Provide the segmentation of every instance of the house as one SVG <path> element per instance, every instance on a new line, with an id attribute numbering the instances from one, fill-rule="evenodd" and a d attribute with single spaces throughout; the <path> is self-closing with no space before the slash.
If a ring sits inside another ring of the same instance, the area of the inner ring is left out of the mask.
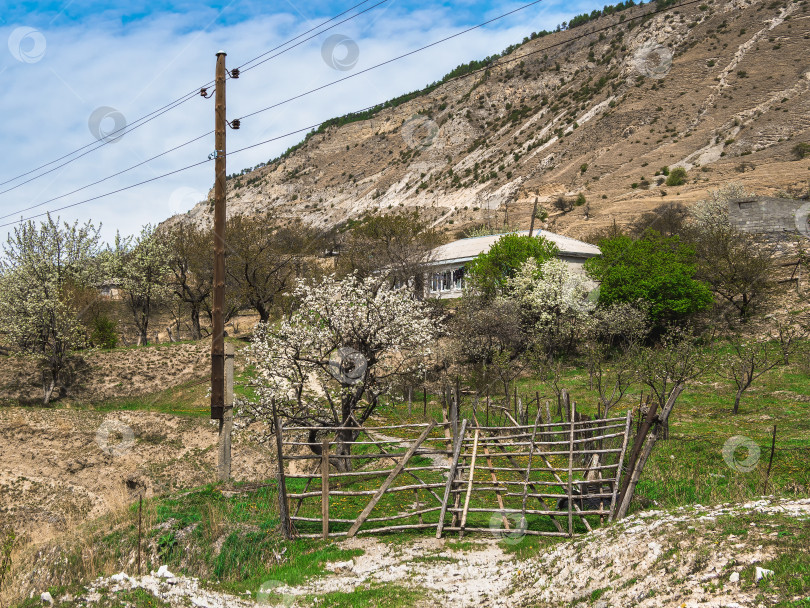
<path id="1" fill-rule="evenodd" d="M 456 298 L 461 296 L 464 285 L 464 273 L 465 265 L 481 253 L 486 253 L 504 234 L 491 235 L 461 239 L 441 246 L 433 250 L 429 261 L 426 285 L 427 296 L 437 298 Z M 536 230 L 533 235 L 537 237 L 541 236 L 555 244 L 559 250 L 558 257 L 569 264 L 576 272 L 584 272 L 583 266 L 586 260 L 602 254 L 597 246 L 565 236 L 542 230 Z M 528 237 L 529 230 L 512 233 Z"/>

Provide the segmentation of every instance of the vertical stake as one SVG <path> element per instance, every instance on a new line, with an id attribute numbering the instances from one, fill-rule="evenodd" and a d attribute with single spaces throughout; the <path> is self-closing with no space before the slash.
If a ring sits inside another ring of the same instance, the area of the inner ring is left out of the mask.
<path id="1" fill-rule="evenodd" d="M 576 405 L 573 402 L 571 405 L 569 421 L 570 426 L 569 443 L 568 483 L 567 489 L 568 499 L 568 531 L 569 537 L 573 537 L 573 472 L 574 444 L 575 425 L 574 427 L 575 409 Z"/>
<path id="2" fill-rule="evenodd" d="M 322 443 L 321 462 L 322 505 L 322 537 L 324 540 L 328 539 L 329 531 L 329 446 L 330 442 L 328 438 L 324 438 Z"/>
<path id="3" fill-rule="evenodd" d="M 141 558 L 142 536 L 142 504 L 143 494 L 141 493 L 139 497 L 138 522 L 138 544 L 137 567 L 138 575 L 141 576 Z"/>
<path id="4" fill-rule="evenodd" d="M 776 425 L 774 425 L 773 428 L 772 442 L 769 461 L 765 479 L 763 491 L 763 495 L 767 494 L 767 489 L 769 478 L 771 471 L 775 448 L 776 430 Z"/>
<path id="5" fill-rule="evenodd" d="M 427 374 L 426 371 L 424 375 L 423 390 L 423 414 L 426 418 L 427 414 Z"/>
<path id="6" fill-rule="evenodd" d="M 211 370 L 211 419 L 222 420 L 225 405 L 224 336 L 225 250 L 224 246 L 226 211 L 226 95 L 226 83 L 225 52 L 220 50 L 217 54 L 216 72 L 215 111 L 215 170 L 214 193 L 215 202 L 214 211 L 214 261 L 213 280 Z"/>
<path id="7" fill-rule="evenodd" d="M 278 466 L 277 477 L 280 523 L 282 533 L 285 539 L 290 540 L 293 534 L 292 527 L 292 523 L 289 517 L 289 508 L 287 500 L 286 483 L 284 471 L 283 444 L 282 428 L 278 416 L 276 408 L 275 399 L 272 402 L 272 412 L 274 425 L 276 434 L 277 456 L 277 464 Z"/>

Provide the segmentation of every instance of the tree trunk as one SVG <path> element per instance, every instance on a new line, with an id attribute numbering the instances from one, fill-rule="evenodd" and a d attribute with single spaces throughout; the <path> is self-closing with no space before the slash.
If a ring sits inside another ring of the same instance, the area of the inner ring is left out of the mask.
<path id="1" fill-rule="evenodd" d="M 258 302 L 255 307 L 260 317 L 260 322 L 267 323 L 269 319 L 270 314 L 268 309 L 264 305 L 262 302 Z"/>
<path id="2" fill-rule="evenodd" d="M 199 340 L 202 336 L 200 320 L 200 311 L 197 306 L 193 306 L 191 312 L 192 331 L 193 335 L 192 338 L 195 340 Z"/>
<path id="3" fill-rule="evenodd" d="M 739 406 L 742 394 L 744 389 L 740 388 L 736 393 L 735 398 L 733 409 L 733 414 L 738 414 Z"/>
<path id="4" fill-rule="evenodd" d="M 43 375 L 43 388 L 44 396 L 43 403 L 46 407 L 48 405 L 51 399 L 56 386 L 55 374 L 51 371 L 50 376 L 43 370 L 42 377 Z"/>

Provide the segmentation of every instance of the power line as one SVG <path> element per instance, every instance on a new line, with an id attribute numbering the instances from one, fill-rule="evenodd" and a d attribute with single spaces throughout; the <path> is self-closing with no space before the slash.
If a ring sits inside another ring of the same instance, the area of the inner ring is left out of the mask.
<path id="1" fill-rule="evenodd" d="M 0 220 L 37 208 L 49 203 L 66 197 L 108 180 L 114 178 L 163 156 L 197 141 L 212 134 L 213 130 L 187 141 L 172 148 L 111 175 L 66 193 L 17 211 L 1 216 Z"/>
<path id="2" fill-rule="evenodd" d="M 56 212 L 71 208 L 127 191 L 142 185 L 153 182 L 166 177 L 177 174 L 213 161 L 213 159 L 207 159 L 166 173 L 115 190 L 47 211 L 39 213 L 7 223 L 0 224 L 0 228 L 11 226 Z M 282 139 L 286 137 L 316 128 L 320 123 L 295 130 L 243 148 L 227 153 L 228 156 L 261 145 Z"/>
<path id="3" fill-rule="evenodd" d="M 350 17 L 339 22 L 322 31 L 316 33 L 316 34 L 305 39 L 277 54 L 267 58 L 249 67 L 245 67 L 263 57 L 312 32 L 326 24 L 340 17 L 371 0 L 364 0 L 364 1 L 314 28 L 313 28 L 290 40 L 246 62 L 237 68 L 242 72 L 246 72 L 314 38 L 325 32 L 330 30 L 359 16 L 391 0 L 382 0 Z"/>
<path id="4" fill-rule="evenodd" d="M 438 45 L 487 25 L 494 22 L 543 2 L 545 0 L 534 0 L 534 1 L 479 24 L 466 29 L 444 38 L 433 42 L 416 49 L 377 64 L 332 82 L 310 90 L 272 105 L 242 116 L 240 120 L 247 118 L 301 98 L 312 93 L 356 77 L 373 70 L 415 54 L 432 47 Z"/>
<path id="5" fill-rule="evenodd" d="M 57 163 L 91 147 L 92 149 L 52 169 L 5 190 L 0 191 L 1 195 L 50 173 L 100 148 L 117 139 L 116 134 L 121 134 L 132 131 L 199 95 L 200 90 L 210 87 L 215 81 L 210 81 L 203 85 L 134 121 L 110 133 L 100 142 L 91 142 L 51 161 L 1 182 L 0 187 L 5 185 Z M 364 0 L 345 11 L 327 20 L 299 35 L 248 61 L 242 65 L 247 65 L 317 30 L 365 4 L 372 0 Z M 259 63 L 263 63 L 288 51 L 317 36 L 359 16 L 391 0 L 381 0 L 376 4 L 307 38 Z"/>
<path id="6" fill-rule="evenodd" d="M 260 110 L 247 115 L 241 118 L 249 117 L 290 102 L 294 100 L 317 91 L 328 87 L 376 68 L 383 66 L 437 45 L 482 27 L 488 24 L 535 5 L 544 0 L 535 0 L 535 1 L 513 10 L 494 18 L 445 38 L 434 42 L 415 50 L 373 66 L 346 78 L 324 85 Z M 166 154 L 205 136 L 203 135 L 168 151 L 157 155 L 148 160 L 121 171 L 113 175 L 68 193 L 52 198 L 48 200 L 11 213 L 0 217 L 0 220 L 5 219 L 12 216 L 41 206 L 48 203 L 70 195 L 119 175 Z M 0 195 L 4 194 L 38 178 L 53 172 L 78 159 L 94 151 L 109 142 L 105 141 L 100 145 L 68 161 L 32 178 L 5 190 L 0 192 Z M 284 50 L 282 52 L 267 58 L 247 69 L 248 70 L 274 58 L 309 40 L 315 36 L 303 39 L 297 44 Z M 363 13 L 373 9 L 390 0 L 381 0 L 381 1 L 354 15 L 332 26 L 334 27 L 354 18 Z M 275 49 L 271 50 L 247 62 L 246 65 L 270 53 Z M 295 40 L 318 28 L 312 28 L 312 29 L 291 40 Z M 361 111 L 365 111 L 377 106 L 371 106 Z M 148 120 L 156 118 L 159 114 Z M 324 32 L 320 32 L 315 35 L 319 35 Z M 146 121 L 139 126 L 150 121 Z M 182 103 L 189 100 L 185 99 Z M 289 43 L 285 43 L 282 47 Z M 107 136 L 112 136 L 112 133 Z M 367 2 L 371 0 L 364 0 Z"/>
<path id="7" fill-rule="evenodd" d="M 211 161 L 205 160 L 120 189 L 37 214 L 8 223 L 0 224 L 0 228 L 10 226 L 55 212 L 70 208 L 110 196 L 187 170 Z M 569 44 L 574 41 L 615 27 L 615 24 L 601 28 L 598 28 L 514 58 L 492 64 L 447 80 L 443 84 L 471 76 L 484 71 L 507 64 L 561 45 Z M 315 129 L 332 119 L 328 119 L 316 124 L 294 130 L 278 136 L 249 145 L 227 153 L 227 155 L 232 155 L 276 141 L 300 133 Z M 625 21 L 631 21 L 697 3 L 704 0 L 688 0 L 680 4 L 648 12 L 644 14 L 629 18 Z M 442 40 L 430 44 L 426 46 L 368 69 L 367 71 L 415 53 L 467 32 L 479 28 L 482 24 L 468 29 Z M 488 23 L 543 1 L 537 0 L 484 23 Z M 302 96 L 329 86 L 346 79 L 342 79 L 279 103 L 286 103 Z M 354 111 L 349 114 L 357 114 L 382 106 L 383 102 Z M 248 115 L 249 116 L 265 111 L 276 106 L 271 106 Z M 210 132 L 206 134 L 179 146 L 183 146 L 209 134 Z M 131 167 L 114 175 L 118 175 L 135 167 Z"/>
<path id="8" fill-rule="evenodd" d="M 65 162 L 2 191 L 0 191 L 0 195 L 7 193 L 60 169 L 106 145 L 117 138 L 113 136 L 113 134 L 128 128 L 130 132 L 148 123 L 193 98 L 193 96 L 185 99 L 169 107 L 165 110 L 138 124 L 133 126 L 128 126 L 106 135 L 104 139 L 99 142 L 97 146 L 78 155 Z M 75 151 L 60 158 L 65 158 L 77 152 Z M 86 148 L 94 144 L 89 144 L 78 150 Z M 50 164 L 59 161 L 52 161 Z M 43 165 L 41 168 L 48 165 Z M 31 173 L 29 171 L 26 175 Z"/>

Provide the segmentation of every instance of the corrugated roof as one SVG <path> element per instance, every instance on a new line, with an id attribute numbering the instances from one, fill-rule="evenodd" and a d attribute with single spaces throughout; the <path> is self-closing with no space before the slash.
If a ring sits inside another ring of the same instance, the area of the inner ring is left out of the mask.
<path id="1" fill-rule="evenodd" d="M 462 239 L 440 246 L 433 251 L 431 259 L 433 264 L 469 261 L 481 253 L 488 251 L 504 234 L 491 235 Z M 601 254 L 600 249 L 596 246 L 573 238 L 542 230 L 536 230 L 533 236 L 541 236 L 554 243 L 559 249 L 561 255 L 575 257 L 590 258 Z M 529 235 L 529 230 L 512 233 L 523 236 Z"/>

